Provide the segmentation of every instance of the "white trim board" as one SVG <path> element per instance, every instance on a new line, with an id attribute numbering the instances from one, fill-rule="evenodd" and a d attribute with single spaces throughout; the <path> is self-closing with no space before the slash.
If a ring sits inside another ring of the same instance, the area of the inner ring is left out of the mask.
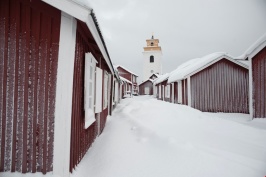
<path id="1" fill-rule="evenodd" d="M 76 19 L 69 15 L 62 12 L 61 17 L 60 37 L 59 48 L 58 65 L 57 74 L 56 97 L 55 108 L 54 143 L 53 171 L 54 176 L 59 177 L 69 177 L 70 150 L 71 130 L 72 101 L 73 83 L 74 64 L 75 54 L 76 33 L 76 29 L 77 25 Z"/>
<path id="2" fill-rule="evenodd" d="M 80 4 L 74 1 L 70 0 L 41 0 L 44 2 L 58 9 L 87 24 L 87 26 L 89 29 L 102 54 L 106 62 L 112 73 L 113 74 L 115 73 L 114 70 L 113 66 L 109 57 L 105 50 L 105 49 L 99 34 L 92 17 L 91 14 L 92 8 Z"/>

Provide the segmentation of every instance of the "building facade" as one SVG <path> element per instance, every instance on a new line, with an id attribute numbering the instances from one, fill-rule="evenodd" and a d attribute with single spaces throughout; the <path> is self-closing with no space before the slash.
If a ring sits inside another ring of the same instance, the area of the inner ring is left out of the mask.
<path id="1" fill-rule="evenodd" d="M 107 116 L 112 113 L 113 83 L 114 79 L 119 80 L 119 76 L 115 74 L 113 66 L 111 61 L 96 18 L 91 8 L 75 1 L 65 0 L 0 0 L 0 7 L 0 136 L 0 172 L 34 173 L 39 172 L 43 173 L 52 172 L 54 176 L 63 177 L 68 177 L 76 166 L 80 162 L 95 139 L 103 130 Z"/>
<path id="2" fill-rule="evenodd" d="M 191 60 L 177 68 L 169 77 L 168 83 L 175 83 L 176 85 L 175 89 L 177 89 L 174 100 L 175 100 L 179 103 L 193 107 L 204 112 L 216 112 L 239 113 L 249 113 L 248 91 L 249 92 L 248 84 L 249 80 L 248 73 L 249 66 L 234 59 L 226 54 L 221 52 L 208 55 L 204 57 Z"/>
<path id="3" fill-rule="evenodd" d="M 266 108 L 265 110 L 266 104 L 266 51 L 266 33 L 263 35 L 248 48 L 244 53 L 244 54 L 238 57 L 240 59 L 248 62 L 250 66 L 249 73 L 249 108 L 251 120 L 253 118 L 266 118 Z"/>
<path id="4" fill-rule="evenodd" d="M 159 39 L 154 39 L 154 36 L 152 35 L 151 39 L 147 39 L 146 42 L 146 47 L 144 47 L 143 58 L 143 81 L 144 81 L 148 80 L 151 75 L 154 74 L 162 74 L 162 50 L 160 46 L 159 45 Z"/>
<path id="5" fill-rule="evenodd" d="M 137 95 L 138 95 L 138 88 L 137 79 L 138 75 L 137 75 L 128 69 L 120 65 L 118 65 L 114 67 L 117 69 L 119 75 L 124 82 L 125 80 L 125 83 L 129 86 L 125 86 L 124 89 L 127 89 L 123 91 L 124 95 L 128 93 L 130 94 Z"/>

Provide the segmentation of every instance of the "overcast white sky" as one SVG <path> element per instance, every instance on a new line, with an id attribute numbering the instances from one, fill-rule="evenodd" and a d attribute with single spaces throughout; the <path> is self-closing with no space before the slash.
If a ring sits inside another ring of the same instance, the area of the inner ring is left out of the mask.
<path id="1" fill-rule="evenodd" d="M 139 75 L 138 81 L 142 81 L 142 69 L 143 55 L 142 57 L 143 48 L 146 44 L 146 39 L 151 38 L 152 33 L 154 33 L 154 37 L 159 39 L 163 54 L 163 73 L 170 72 L 189 59 L 196 58 L 215 52 L 227 52 L 234 56 L 239 56 L 255 41 L 266 32 L 266 0 L 89 0 L 95 12 L 108 49 L 109 53 L 114 64 L 122 65 Z"/>

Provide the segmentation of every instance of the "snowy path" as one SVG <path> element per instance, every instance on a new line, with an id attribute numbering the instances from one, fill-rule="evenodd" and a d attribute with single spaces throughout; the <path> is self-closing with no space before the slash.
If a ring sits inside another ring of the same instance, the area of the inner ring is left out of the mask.
<path id="1" fill-rule="evenodd" d="M 112 117 L 109 116 L 104 132 L 95 142 L 75 171 L 71 176 L 74 177 L 177 177 L 264 177 L 266 174 L 266 120 L 258 119 L 251 121 L 247 121 L 248 115 L 238 114 L 219 114 L 203 113 L 185 106 L 159 101 L 147 96 L 139 96 L 122 100 L 114 112 Z"/>

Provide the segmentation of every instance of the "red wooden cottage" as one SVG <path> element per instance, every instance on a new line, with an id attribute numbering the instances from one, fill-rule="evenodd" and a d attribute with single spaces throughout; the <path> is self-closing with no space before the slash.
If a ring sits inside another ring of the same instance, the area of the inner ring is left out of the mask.
<path id="1" fill-rule="evenodd" d="M 155 86 L 157 91 L 157 99 L 169 102 L 172 102 L 172 85 L 174 84 L 168 84 L 169 73 L 166 73 L 166 74 L 159 76 L 158 79 L 155 80 L 154 83 Z"/>
<path id="2" fill-rule="evenodd" d="M 238 57 L 249 61 L 250 66 L 249 75 L 249 91 L 250 89 L 249 95 L 250 99 L 249 103 L 250 107 L 249 111 L 250 111 L 251 118 L 266 118 L 266 32 L 262 37 L 258 39 L 255 43 L 248 48 L 242 56 Z"/>
<path id="3" fill-rule="evenodd" d="M 220 52 L 211 54 L 204 57 L 191 60 L 185 63 L 172 72 L 168 79 L 168 83 L 177 83 L 177 88 L 176 86 L 178 92 L 177 97 L 178 103 L 185 104 L 205 112 L 216 112 L 245 113 L 249 113 L 248 102 L 248 65 L 243 62 L 238 61 L 229 56 L 225 53 Z"/>
<path id="4" fill-rule="evenodd" d="M 50 172 L 59 177 L 67 177 L 81 160 L 95 139 L 103 130 L 107 116 L 112 110 L 112 98 L 113 91 L 112 84 L 115 76 L 113 67 L 102 36 L 93 10 L 89 7 L 71 0 L 0 0 L 0 7 L 0 136 L 0 172 L 9 171 L 13 172 L 30 173 L 40 172 L 45 173 Z"/>
<path id="5" fill-rule="evenodd" d="M 153 81 L 155 80 L 149 79 L 145 81 L 140 84 L 139 85 L 139 95 L 153 95 Z"/>
<path id="6" fill-rule="evenodd" d="M 122 82 L 121 92 L 122 98 L 129 97 L 127 96 L 132 96 L 132 90 L 133 86 L 132 82 L 121 76 L 120 77 L 120 78 Z"/>
<path id="7" fill-rule="evenodd" d="M 156 88 L 154 84 L 152 83 L 160 76 L 157 74 L 152 74 L 149 78 L 149 79 L 145 81 L 140 84 L 139 85 L 139 95 L 154 95 L 155 93 Z"/>
<path id="8" fill-rule="evenodd" d="M 124 78 L 124 80 L 128 83 L 132 83 L 132 88 L 126 88 L 128 89 L 127 92 L 129 92 L 134 95 L 138 95 L 138 88 L 137 79 L 138 75 L 137 75 L 128 69 L 120 65 L 116 65 L 115 67 L 118 71 L 120 77 Z"/>
<path id="9" fill-rule="evenodd" d="M 113 91 L 113 109 L 115 108 L 118 103 L 119 103 L 122 98 L 122 92 L 121 94 L 122 88 L 122 83 L 123 83 L 121 79 L 118 74 L 118 72 L 116 69 L 115 72 L 116 76 L 113 81 L 113 87 L 112 85 Z"/>

